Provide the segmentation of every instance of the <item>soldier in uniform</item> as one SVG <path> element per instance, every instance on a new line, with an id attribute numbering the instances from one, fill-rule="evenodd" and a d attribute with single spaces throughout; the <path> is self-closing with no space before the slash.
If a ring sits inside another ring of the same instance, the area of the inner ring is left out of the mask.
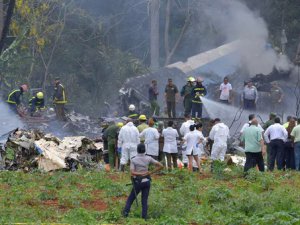
<path id="1" fill-rule="evenodd" d="M 270 84 L 272 85 L 269 95 L 271 99 L 271 110 L 272 112 L 281 113 L 279 112 L 281 104 L 281 103 L 283 99 L 283 90 L 281 89 L 276 81 L 274 81 Z"/>
<path id="2" fill-rule="evenodd" d="M 151 179 L 150 174 L 154 173 L 163 169 L 163 165 L 151 157 L 146 155 L 145 154 L 146 150 L 144 144 L 139 144 L 137 147 L 137 155 L 131 159 L 130 169 L 132 178 L 133 187 L 122 213 L 124 217 L 128 216 L 132 204 L 135 200 L 140 192 L 142 192 L 142 218 L 147 219 L 148 202 L 148 198 L 150 190 L 151 183 Z M 149 172 L 148 169 L 149 164 L 153 164 L 157 167 L 153 171 Z"/>

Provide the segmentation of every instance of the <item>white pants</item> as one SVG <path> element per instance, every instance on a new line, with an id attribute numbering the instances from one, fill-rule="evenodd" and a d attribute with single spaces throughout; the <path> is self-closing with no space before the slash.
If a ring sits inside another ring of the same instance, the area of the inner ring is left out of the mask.
<path id="1" fill-rule="evenodd" d="M 225 156 L 227 148 L 227 144 L 221 143 L 216 143 L 216 144 L 214 143 L 212 147 L 211 158 L 213 160 L 219 160 L 224 161 Z"/>
<path id="2" fill-rule="evenodd" d="M 128 146 L 122 147 L 122 150 L 120 164 L 122 165 L 126 165 L 131 158 L 137 155 L 137 146 L 135 145 L 132 145 Z"/>
<path id="3" fill-rule="evenodd" d="M 186 154 L 186 146 L 183 146 L 182 149 L 182 163 L 187 164 L 188 162 L 188 158 Z"/>

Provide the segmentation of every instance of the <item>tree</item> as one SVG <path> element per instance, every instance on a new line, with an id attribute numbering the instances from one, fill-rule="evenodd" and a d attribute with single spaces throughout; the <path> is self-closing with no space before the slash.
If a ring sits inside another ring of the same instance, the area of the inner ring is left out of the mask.
<path id="1" fill-rule="evenodd" d="M 150 68 L 153 70 L 157 70 L 159 67 L 159 51 L 160 47 L 159 30 L 159 14 L 160 4 L 160 0 L 150 0 L 150 53 L 151 59 Z"/>

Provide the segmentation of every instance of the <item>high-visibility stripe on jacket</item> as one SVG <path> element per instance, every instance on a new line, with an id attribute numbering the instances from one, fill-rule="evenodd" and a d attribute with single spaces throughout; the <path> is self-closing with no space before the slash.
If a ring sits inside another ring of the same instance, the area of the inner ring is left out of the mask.
<path id="1" fill-rule="evenodd" d="M 67 102 L 65 92 L 65 90 L 63 85 L 59 83 L 57 87 L 55 87 L 54 102 L 56 104 L 66 104 Z M 61 90 L 62 93 L 56 93 L 60 90 L 58 90 L 60 86 Z M 58 94 L 62 96 L 61 97 L 59 100 L 57 96 Z"/>
<path id="2" fill-rule="evenodd" d="M 19 89 L 15 89 L 17 90 L 14 90 L 9 94 L 7 99 L 6 102 L 12 104 L 18 104 L 20 103 L 20 99 L 19 99 L 22 94 L 21 90 Z"/>
<path id="3" fill-rule="evenodd" d="M 203 86 L 196 85 L 193 89 L 191 95 L 192 93 L 193 100 L 192 98 L 192 103 L 202 104 L 201 97 L 206 95 L 207 93 L 206 88 Z"/>
<path id="4" fill-rule="evenodd" d="M 31 111 L 33 112 L 37 110 L 44 109 L 45 109 L 44 103 L 44 99 L 38 99 L 37 97 L 33 97 L 29 100 L 29 104 L 31 107 Z"/>

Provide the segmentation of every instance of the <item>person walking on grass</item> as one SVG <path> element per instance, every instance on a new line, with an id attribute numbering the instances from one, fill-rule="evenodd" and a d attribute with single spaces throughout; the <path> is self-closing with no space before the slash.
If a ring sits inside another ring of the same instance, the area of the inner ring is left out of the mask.
<path id="1" fill-rule="evenodd" d="M 147 219 L 148 203 L 148 198 L 150 190 L 151 184 L 151 177 L 150 175 L 163 169 L 163 165 L 149 156 L 145 155 L 146 150 L 145 145 L 141 143 L 137 147 L 137 155 L 131 159 L 130 170 L 132 179 L 133 187 L 129 196 L 126 202 L 125 208 L 124 208 L 122 213 L 124 217 L 128 217 L 132 203 L 135 201 L 139 193 L 142 192 L 142 218 Z M 153 164 L 157 167 L 153 171 L 149 172 L 148 170 L 149 164 Z"/>
<path id="2" fill-rule="evenodd" d="M 186 143 L 186 154 L 188 158 L 189 164 L 188 162 L 188 167 L 189 171 L 192 171 L 193 169 L 193 159 L 194 159 L 199 169 L 199 172 L 201 172 L 200 162 L 198 154 L 198 145 L 204 140 L 204 136 L 199 132 L 195 130 L 195 125 L 191 125 L 189 129 L 190 129 L 190 132 L 189 132 L 185 135 L 183 139 Z"/>
<path id="3" fill-rule="evenodd" d="M 241 141 L 244 143 L 245 149 L 246 158 L 246 162 L 244 166 L 244 172 L 247 172 L 249 169 L 257 167 L 258 165 L 259 171 L 263 172 L 264 170 L 264 161 L 263 156 L 265 153 L 264 143 L 261 130 L 258 126 L 258 122 L 256 118 L 253 118 L 251 121 L 250 127 L 245 128 L 243 132 L 241 137 Z"/>

